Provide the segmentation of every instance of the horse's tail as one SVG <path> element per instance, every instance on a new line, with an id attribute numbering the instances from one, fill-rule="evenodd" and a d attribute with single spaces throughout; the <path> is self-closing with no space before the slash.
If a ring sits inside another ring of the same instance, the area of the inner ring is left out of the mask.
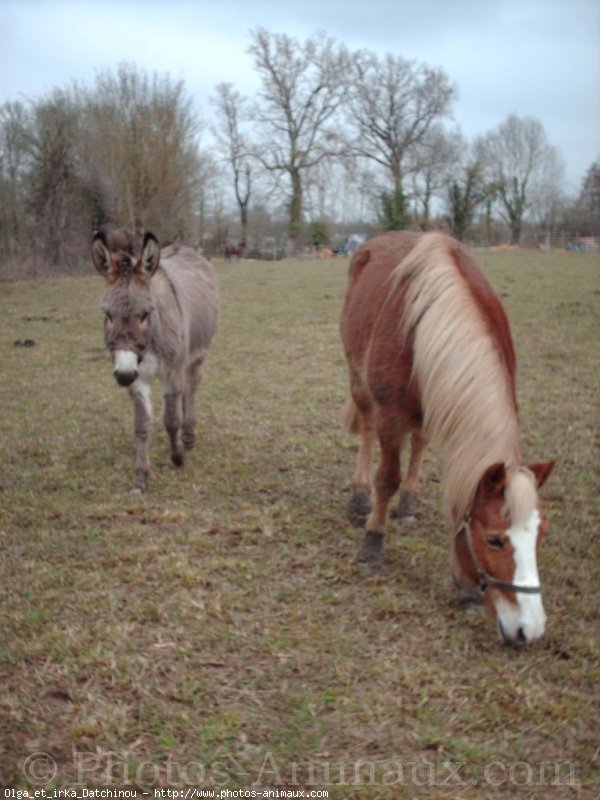
<path id="1" fill-rule="evenodd" d="M 359 410 L 351 396 L 346 402 L 342 411 L 342 426 L 347 433 L 354 434 L 359 434 Z"/>

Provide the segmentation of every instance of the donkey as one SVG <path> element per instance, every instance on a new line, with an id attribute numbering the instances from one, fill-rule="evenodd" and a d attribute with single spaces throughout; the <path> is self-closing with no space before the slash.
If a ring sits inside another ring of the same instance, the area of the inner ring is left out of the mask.
<path id="1" fill-rule="evenodd" d="M 149 452 L 152 424 L 150 381 L 156 374 L 162 379 L 164 387 L 164 423 L 169 436 L 171 461 L 178 467 L 184 464 L 184 449 L 192 449 L 196 438 L 195 427 L 196 418 L 195 397 L 201 378 L 201 368 L 218 323 L 218 292 L 213 267 L 191 248 L 179 245 L 167 247 L 162 253 L 157 239 L 148 231 L 144 236 L 141 251 L 138 255 L 128 246 L 123 250 L 121 237 L 111 237 L 101 230 L 94 235 L 92 242 L 92 262 L 108 284 L 101 305 L 104 316 L 104 339 L 112 357 L 113 373 L 119 385 L 127 387 L 134 407 L 134 425 L 136 444 L 135 477 L 132 492 L 138 494 L 146 491 L 149 472 Z"/>

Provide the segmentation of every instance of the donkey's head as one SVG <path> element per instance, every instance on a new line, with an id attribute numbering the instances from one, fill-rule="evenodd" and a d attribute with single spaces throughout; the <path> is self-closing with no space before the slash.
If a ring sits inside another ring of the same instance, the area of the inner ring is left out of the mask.
<path id="1" fill-rule="evenodd" d="M 92 243 L 92 259 L 95 267 L 109 284 L 101 305 L 104 316 L 104 333 L 106 345 L 112 355 L 114 376 L 121 386 L 130 386 L 138 376 L 138 367 L 149 344 L 151 329 L 151 317 L 155 309 L 150 286 L 151 278 L 159 266 L 160 256 L 160 247 L 156 238 L 150 233 L 145 234 L 140 255 L 134 255 L 130 248 L 121 249 L 118 244 L 107 238 L 104 232 L 95 233 Z"/>

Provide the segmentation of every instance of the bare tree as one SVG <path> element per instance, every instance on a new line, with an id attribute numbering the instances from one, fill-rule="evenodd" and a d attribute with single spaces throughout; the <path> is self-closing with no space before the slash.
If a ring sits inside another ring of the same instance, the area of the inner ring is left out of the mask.
<path id="1" fill-rule="evenodd" d="M 221 83 L 216 88 L 216 96 L 213 100 L 217 110 L 218 119 L 220 124 L 216 131 L 217 139 L 227 155 L 227 160 L 233 172 L 234 191 L 240 214 L 241 239 L 245 243 L 248 239 L 248 212 L 251 190 L 252 169 L 249 146 L 244 137 L 241 126 L 246 117 L 245 110 L 246 101 L 229 83 Z"/>
<path id="2" fill-rule="evenodd" d="M 27 108 L 20 102 L 9 102 L 0 107 L 0 209 L 0 250 L 7 255 L 12 255 L 25 245 L 26 233 L 26 220 L 25 207 L 26 203 L 25 176 L 29 151 L 29 140 Z"/>
<path id="3" fill-rule="evenodd" d="M 115 73 L 107 71 L 98 75 L 95 87 L 86 93 L 85 135 L 82 141 L 88 183 L 94 187 L 106 212 L 119 224 L 126 224 L 138 231 L 147 228 L 158 230 L 163 237 L 189 236 L 193 228 L 193 197 L 200 170 L 197 138 L 200 126 L 182 82 L 173 83 L 168 76 L 148 76 L 132 65 L 122 64 Z"/>
<path id="4" fill-rule="evenodd" d="M 28 129 L 29 133 L 28 184 L 28 202 L 37 224 L 36 238 L 44 258 L 48 263 L 55 265 L 63 262 L 71 222 L 81 196 L 77 168 L 78 108 L 69 93 L 56 89 L 47 98 L 32 107 Z"/>
<path id="5" fill-rule="evenodd" d="M 447 216 L 452 234 L 461 241 L 465 238 L 468 228 L 472 224 L 475 212 L 480 205 L 493 194 L 485 175 L 483 150 L 481 140 L 477 139 L 470 144 L 461 136 L 457 141 L 456 160 L 452 170 L 446 173 L 446 201 L 448 212 Z"/>
<path id="6" fill-rule="evenodd" d="M 430 227 L 431 204 L 434 197 L 443 195 L 448 182 L 449 175 L 461 158 L 465 145 L 463 138 L 459 132 L 448 132 L 439 124 L 433 124 L 421 139 L 411 150 L 409 160 L 409 169 L 412 179 L 412 193 L 416 211 L 416 216 L 422 229 L 427 231 Z"/>
<path id="7" fill-rule="evenodd" d="M 600 233 L 600 160 L 590 166 L 583 180 L 581 190 L 577 202 L 578 215 L 582 229 L 585 234 L 598 236 Z"/>
<path id="8" fill-rule="evenodd" d="M 127 225 L 138 231 L 144 228 L 154 229 L 164 238 L 199 238 L 208 215 L 200 205 L 207 196 L 206 176 L 212 175 L 210 158 L 198 150 L 199 121 L 181 82 L 173 83 L 168 76 L 148 76 L 131 65 L 121 65 L 116 73 L 102 72 L 92 88 L 74 85 L 65 90 L 56 89 L 40 100 L 4 105 L 0 110 L 0 255 L 9 256 L 27 251 L 39 252 L 48 264 L 77 264 L 90 234 L 92 223 Z"/>
<path id="9" fill-rule="evenodd" d="M 399 196 L 405 192 L 404 179 L 414 166 L 409 160 L 417 145 L 421 144 L 434 124 L 450 114 L 451 105 L 456 93 L 444 71 L 388 54 L 381 60 L 374 54 L 363 51 L 355 55 L 350 96 L 348 106 L 348 120 L 353 129 L 351 145 L 353 153 L 378 163 L 388 174 L 395 194 Z"/>
<path id="10" fill-rule="evenodd" d="M 346 96 L 349 65 L 349 57 L 345 47 L 323 33 L 316 34 L 302 43 L 284 34 L 272 34 L 261 27 L 252 32 L 249 50 L 262 81 L 262 90 L 254 112 L 260 149 L 255 153 L 263 167 L 273 173 L 286 175 L 290 183 L 289 222 L 289 234 L 298 244 L 302 228 L 304 179 L 307 173 L 329 157 L 339 152 L 338 140 L 333 125 L 335 116 Z"/>
<path id="11" fill-rule="evenodd" d="M 564 213 L 567 202 L 562 188 L 565 180 L 565 169 L 563 160 L 556 148 L 549 146 L 548 157 L 544 160 L 541 170 L 534 183 L 531 194 L 531 202 L 529 208 L 528 218 L 535 226 L 535 234 L 538 240 L 542 240 L 549 245 L 553 237 L 556 236 L 564 218 Z"/>
<path id="12" fill-rule="evenodd" d="M 562 170 L 558 152 L 549 144 L 544 128 L 539 121 L 530 117 L 522 118 L 511 114 L 507 119 L 485 137 L 484 156 L 489 176 L 499 202 L 501 214 L 510 227 L 512 244 L 519 244 L 524 219 L 535 198 L 539 198 L 556 183 Z"/>

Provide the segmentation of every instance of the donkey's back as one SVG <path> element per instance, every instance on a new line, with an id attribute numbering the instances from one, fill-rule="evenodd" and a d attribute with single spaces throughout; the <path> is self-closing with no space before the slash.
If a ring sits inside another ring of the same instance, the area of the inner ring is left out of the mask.
<path id="1" fill-rule="evenodd" d="M 152 290 L 155 296 L 155 301 L 161 310 L 169 328 L 174 332 L 178 327 L 175 323 L 177 316 L 182 321 L 178 336 L 184 335 L 185 339 L 186 358 L 193 358 L 200 355 L 206 351 L 216 331 L 218 322 L 218 290 L 213 266 L 193 249 L 186 246 L 172 245 L 162 250 L 159 270 L 155 273 L 152 283 Z"/>

